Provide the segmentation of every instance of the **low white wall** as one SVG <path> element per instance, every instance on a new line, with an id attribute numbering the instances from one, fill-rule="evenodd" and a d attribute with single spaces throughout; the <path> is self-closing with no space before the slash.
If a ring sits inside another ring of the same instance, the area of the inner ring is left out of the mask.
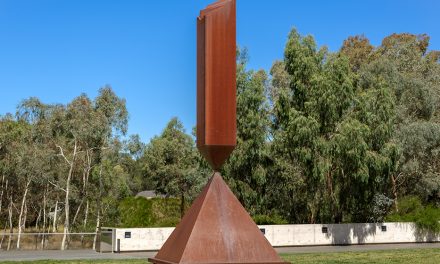
<path id="1" fill-rule="evenodd" d="M 334 224 L 322 225 L 318 224 L 310 225 L 277 225 L 259 226 L 265 229 L 265 235 L 269 242 L 274 246 L 301 246 L 324 245 L 339 245 L 362 244 L 399 243 L 432 242 L 440 242 L 440 236 L 435 237 L 431 234 L 427 234 L 419 233 L 417 229 L 413 223 L 393 223 L 371 224 Z M 322 227 L 327 227 L 327 233 L 323 233 Z M 386 226 L 386 231 L 382 231 L 382 226 Z"/>
<path id="2" fill-rule="evenodd" d="M 322 225 L 318 224 L 308 225 L 261 225 L 259 229 L 264 229 L 265 236 L 274 247 L 291 246 L 334 245 L 366 244 L 383 243 L 403 243 L 426 242 L 440 242 L 440 236 L 434 236 L 430 234 L 420 234 L 413 223 L 384 223 L 380 224 L 336 224 Z M 159 250 L 163 244 L 175 228 L 126 228 L 128 229 L 114 228 L 114 251 L 148 251 Z M 327 227 L 327 233 L 323 233 L 323 227 Z M 382 226 L 386 226 L 386 231 L 382 231 Z"/>
<path id="3" fill-rule="evenodd" d="M 119 251 L 142 251 L 159 250 L 175 228 L 173 227 L 170 228 L 132 228 L 122 229 L 118 228 L 114 230 L 115 238 L 114 251 L 118 251 L 118 239 L 120 240 L 119 245 Z M 129 232 L 131 237 L 126 239 L 126 233 Z"/>

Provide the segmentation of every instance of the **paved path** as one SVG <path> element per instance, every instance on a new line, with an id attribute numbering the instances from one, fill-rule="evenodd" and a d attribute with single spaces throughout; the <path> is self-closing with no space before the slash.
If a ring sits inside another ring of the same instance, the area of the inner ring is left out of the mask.
<path id="1" fill-rule="evenodd" d="M 22 251 L 0 251 L 0 261 L 19 261 L 42 260 L 64 260 L 93 259 L 123 259 L 142 258 L 146 258 L 154 255 L 156 252 L 150 252 L 128 253 L 129 254 L 123 253 L 119 254 L 115 253 L 98 253 L 92 250 L 67 250 L 63 251 L 57 250 Z"/>
<path id="2" fill-rule="evenodd" d="M 90 259 L 145 259 L 149 257 L 154 256 L 157 252 L 143 252 L 121 253 L 100 253 L 90 250 L 68 250 L 64 251 L 52 250 L 48 250 L 44 251 L 0 251 L 0 261 L 20 261 L 43 260 L 49 259 L 54 260 L 67 260 Z M 392 244 L 370 245 L 335 246 L 324 246 L 302 247 L 285 247 L 275 249 L 280 253 L 322 253 L 339 252 L 358 251 L 381 250 L 404 249 L 436 248 L 440 249 L 440 243 L 417 243 L 415 244 Z"/>

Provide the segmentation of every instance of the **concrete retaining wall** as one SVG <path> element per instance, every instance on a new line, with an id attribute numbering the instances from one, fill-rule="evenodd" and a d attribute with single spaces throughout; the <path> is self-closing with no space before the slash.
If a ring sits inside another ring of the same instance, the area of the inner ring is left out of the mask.
<path id="1" fill-rule="evenodd" d="M 397 243 L 432 242 L 440 242 L 440 236 L 436 237 L 430 234 L 424 234 L 419 232 L 413 223 L 384 223 L 382 224 L 337 224 L 321 225 L 317 224 L 313 225 L 281 225 L 259 226 L 265 229 L 265 236 L 273 246 L 300 246 L 323 245 L 339 245 L 362 244 Z"/>
<path id="2" fill-rule="evenodd" d="M 431 234 L 420 233 L 413 223 L 383 223 L 381 224 L 336 224 L 322 225 L 318 224 L 310 225 L 263 225 L 259 226 L 267 239 L 274 247 L 291 246 L 335 245 L 365 244 L 386 243 L 403 243 L 426 242 L 440 242 L 440 236 L 435 236 Z M 118 228 L 113 228 L 113 243 L 112 247 L 115 252 L 132 251 L 146 251 L 159 250 L 174 229 L 175 228 L 130 228 L 126 229 Z"/>
<path id="3" fill-rule="evenodd" d="M 119 229 L 119 228 L 114 230 L 115 242 L 114 252 L 122 251 L 144 251 L 159 250 L 165 242 L 175 228 L 137 228 Z M 118 246 L 118 240 L 120 241 Z"/>

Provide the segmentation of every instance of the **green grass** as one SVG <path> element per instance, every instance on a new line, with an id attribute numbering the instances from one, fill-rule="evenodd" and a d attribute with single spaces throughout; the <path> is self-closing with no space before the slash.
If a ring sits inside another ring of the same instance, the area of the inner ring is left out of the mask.
<path id="1" fill-rule="evenodd" d="M 362 264 L 366 263 L 385 264 L 436 264 L 440 263 L 440 249 L 406 249 L 402 250 L 386 250 L 376 251 L 354 252 L 324 253 L 309 253 L 287 254 L 281 254 L 282 258 L 293 263 L 299 263 L 310 264 L 314 263 L 327 264 L 349 264 L 347 263 Z M 125 260 L 81 260 L 59 261 L 46 260 L 42 261 L 22 262 L 3 262 L 6 263 L 13 264 L 22 263 L 45 264 L 82 264 L 119 263 L 123 263 L 144 264 L 149 263 L 145 260 L 133 259 L 129 259 Z"/>
<path id="2" fill-rule="evenodd" d="M 313 263 L 336 264 L 346 264 L 350 263 L 361 264 L 367 263 L 384 264 L 391 264 L 395 263 L 402 264 L 436 264 L 440 263 L 440 249 L 407 249 L 403 250 L 387 250 L 375 251 L 353 252 L 323 253 L 292 254 L 281 255 L 284 260 L 294 263 L 315 264 Z"/>
<path id="3" fill-rule="evenodd" d="M 0 263 L 5 264 L 16 264 L 20 263 L 33 264 L 92 264 L 117 263 L 145 264 L 150 263 L 146 260 L 134 259 L 112 260 L 99 260 L 93 259 L 95 260 L 49 260 L 27 261 L 13 261 L 1 262 L 0 260 Z"/>

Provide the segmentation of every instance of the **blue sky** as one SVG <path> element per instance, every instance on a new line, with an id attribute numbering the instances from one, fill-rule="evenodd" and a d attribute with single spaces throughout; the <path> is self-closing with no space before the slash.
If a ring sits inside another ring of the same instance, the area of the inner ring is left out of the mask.
<path id="1" fill-rule="evenodd" d="M 195 124 L 196 114 L 195 90 L 196 86 L 196 18 L 200 9 L 214 1 L 200 0 L 165 0 L 159 1 L 137 0 L 0 0 L 0 114 L 15 112 L 15 107 L 23 99 L 34 95 L 47 103 L 66 103 L 83 92 L 94 98 L 99 88 L 107 84 L 111 85 L 119 96 L 126 98 L 130 115 L 129 134 L 138 133 L 144 141 L 161 132 L 168 121 L 176 115 L 182 121 L 189 133 Z M 426 33 L 431 36 L 431 49 L 440 50 L 440 1 L 432 0 L 311 1 L 273 0 L 269 1 L 237 0 L 237 43 L 248 48 L 250 57 L 249 68 L 258 69 L 269 69 L 274 60 L 281 59 L 287 35 L 292 27 L 296 27 L 302 34 L 312 34 L 320 45 L 326 45 L 333 51 L 338 49 L 348 35 L 364 34 L 377 46 L 384 37 L 395 32 Z"/>

